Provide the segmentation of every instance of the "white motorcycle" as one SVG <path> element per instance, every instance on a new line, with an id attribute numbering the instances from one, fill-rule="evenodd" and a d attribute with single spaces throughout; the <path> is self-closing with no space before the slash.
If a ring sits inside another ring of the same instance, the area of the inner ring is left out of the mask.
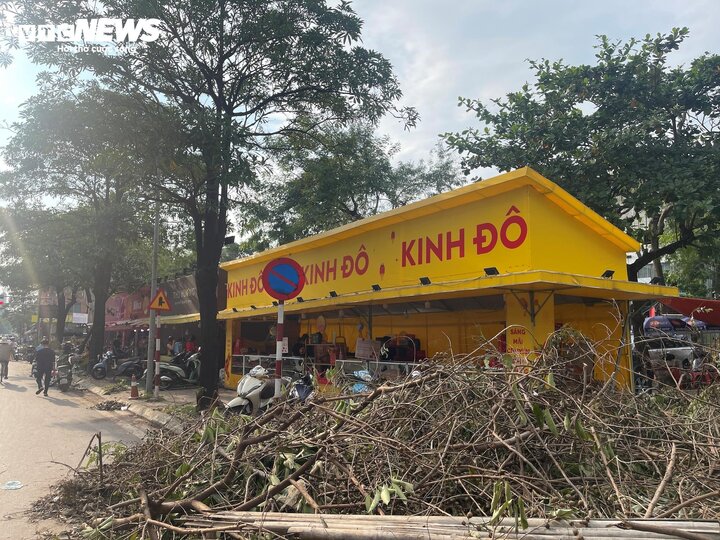
<path id="1" fill-rule="evenodd" d="M 226 407 L 228 413 L 238 413 L 248 415 L 258 415 L 269 407 L 275 401 L 275 378 L 270 376 L 268 370 L 261 366 L 255 366 L 245 375 L 240 380 L 237 387 L 237 392 L 238 396 L 229 402 Z M 284 388 L 291 383 L 290 377 L 282 377 L 280 385 Z"/>

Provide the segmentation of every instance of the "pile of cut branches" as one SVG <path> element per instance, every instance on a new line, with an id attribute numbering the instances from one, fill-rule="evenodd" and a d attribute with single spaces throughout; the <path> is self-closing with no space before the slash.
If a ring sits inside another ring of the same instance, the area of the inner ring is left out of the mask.
<path id="1" fill-rule="evenodd" d="M 489 370 L 476 357 L 436 357 L 404 381 L 383 385 L 365 394 L 319 397 L 304 404 L 283 402 L 260 417 L 226 417 L 217 410 L 210 417 L 188 426 L 184 433 L 154 432 L 140 443 L 123 450 L 104 471 L 105 484 L 100 485 L 94 468 L 80 471 L 71 480 L 73 489 L 95 494 L 96 504 L 81 508 L 88 537 L 128 538 L 142 530 L 151 538 L 183 538 L 183 523 L 221 511 L 308 512 L 319 513 L 487 516 L 495 520 L 513 516 L 521 526 L 529 518 L 598 518 L 665 517 L 704 518 L 720 516 L 720 421 L 717 386 L 691 396 L 671 388 L 652 395 L 637 396 L 613 391 L 612 384 L 580 387 L 558 381 L 558 365 L 546 360 L 522 371 L 510 366 Z M 220 537 L 242 537 L 227 528 Z"/>

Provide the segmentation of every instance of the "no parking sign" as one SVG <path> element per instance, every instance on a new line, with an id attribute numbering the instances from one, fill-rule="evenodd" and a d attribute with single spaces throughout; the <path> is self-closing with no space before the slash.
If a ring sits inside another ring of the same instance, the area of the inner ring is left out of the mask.
<path id="1" fill-rule="evenodd" d="M 262 280 L 265 291 L 274 298 L 282 301 L 292 299 L 299 295 L 303 288 L 305 283 L 305 276 L 302 267 L 293 259 L 283 257 L 274 260 L 267 264 L 262 273 Z"/>

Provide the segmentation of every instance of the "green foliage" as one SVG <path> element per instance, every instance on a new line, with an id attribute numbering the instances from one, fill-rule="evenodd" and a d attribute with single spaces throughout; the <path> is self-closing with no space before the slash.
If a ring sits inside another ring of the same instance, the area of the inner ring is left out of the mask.
<path id="1" fill-rule="evenodd" d="M 717 236 L 720 211 L 718 183 L 720 160 L 720 102 L 717 97 L 720 86 L 720 56 L 708 53 L 695 59 L 688 66 L 672 67 L 669 57 L 687 37 L 688 29 L 674 29 L 671 33 L 620 43 L 601 35 L 594 65 L 569 66 L 560 61 L 530 61 L 536 81 L 489 104 L 462 97 L 460 104 L 477 117 L 482 127 L 444 135 L 448 145 L 461 153 L 466 174 L 478 167 L 495 167 L 506 170 L 529 165 L 559 184 L 592 208 L 642 242 L 644 246 L 638 260 L 628 267 L 632 279 L 644 265 L 699 238 Z M 671 229 L 676 237 L 666 245 L 661 243 L 662 233 Z"/>
<path id="2" fill-rule="evenodd" d="M 514 497 L 509 481 L 496 481 L 493 485 L 493 495 L 490 508 L 491 516 L 489 523 L 490 527 L 498 524 L 503 517 L 514 517 L 521 529 L 528 529 L 528 523 L 524 503 L 521 497 Z"/>
<path id="3" fill-rule="evenodd" d="M 330 6 L 319 0 L 282 0 L 274 3 L 263 0 L 194 1 L 178 0 L 108 0 L 102 3 L 86 0 L 62 4 L 53 0 L 18 0 L 21 23 L 103 17 L 120 18 L 157 18 L 162 22 L 160 38 L 141 47 L 116 54 L 94 53 L 67 53 L 41 43 L 27 47 L 32 61 L 56 68 L 46 78 L 48 90 L 79 85 L 84 78 L 93 77 L 105 88 L 130 96 L 145 109 L 145 123 L 155 140 L 144 146 L 144 138 L 133 152 L 144 156 L 149 149 L 159 149 L 156 173 L 145 179 L 160 195 L 147 195 L 171 202 L 192 223 L 200 282 L 198 293 L 203 315 L 201 342 L 205 357 L 214 363 L 221 354 L 216 343 L 216 317 L 213 309 L 202 309 L 214 306 L 218 264 L 228 226 L 228 210 L 237 204 L 263 162 L 267 138 L 314 130 L 315 125 L 334 120 L 346 122 L 362 117 L 376 123 L 385 113 L 395 113 L 411 125 L 418 119 L 415 110 L 395 107 L 402 93 L 389 61 L 378 53 L 360 46 L 362 21 L 346 1 Z M 217 386 L 217 369 L 200 371 L 205 397 L 209 398 Z M 314 120 L 311 126 L 299 122 L 310 115 Z"/>
<path id="4" fill-rule="evenodd" d="M 667 284 L 677 286 L 683 294 L 699 297 L 712 297 L 713 292 L 718 293 L 720 264 L 720 240 L 715 237 L 677 251 L 668 258 L 669 270 L 666 275 Z"/>
<path id="5" fill-rule="evenodd" d="M 392 164 L 392 159 L 399 149 L 388 138 L 376 135 L 372 125 L 365 123 L 355 123 L 346 128 L 336 125 L 327 126 L 310 137 L 301 134 L 277 144 L 276 150 L 280 171 L 260 188 L 258 199 L 244 206 L 241 221 L 244 231 L 252 233 L 242 248 L 246 252 L 256 251 L 277 243 L 285 243 L 315 234 L 451 189 L 462 183 L 461 175 L 442 147 L 438 147 L 435 157 L 428 162 Z"/>

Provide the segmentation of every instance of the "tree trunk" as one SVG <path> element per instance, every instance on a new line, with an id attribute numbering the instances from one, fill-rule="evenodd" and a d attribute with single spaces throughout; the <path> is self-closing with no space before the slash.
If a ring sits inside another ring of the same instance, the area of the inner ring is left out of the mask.
<path id="1" fill-rule="evenodd" d="M 654 277 L 660 278 L 660 283 L 665 283 L 661 257 L 658 257 L 653 260 L 653 271 Z M 659 241 L 659 237 L 653 237 L 652 242 L 652 252 L 658 252 L 660 248 Z"/>
<path id="2" fill-rule="evenodd" d="M 638 268 L 633 264 L 627 264 L 626 267 L 627 267 L 628 281 L 635 282 L 639 281 L 638 280 Z"/>
<path id="3" fill-rule="evenodd" d="M 90 342 L 90 348 L 89 352 L 91 361 L 103 352 L 105 332 L 105 306 L 109 295 L 112 267 L 112 261 L 104 260 L 99 262 L 95 270 L 93 278 L 94 308 L 92 331 Z"/>
<path id="4" fill-rule="evenodd" d="M 66 300 L 65 291 L 65 287 L 56 286 L 57 302 L 56 339 L 59 344 L 63 344 L 65 333 L 66 318 L 72 307 L 76 302 L 77 287 L 73 288 L 70 298 Z"/>
<path id="5" fill-rule="evenodd" d="M 202 387 L 202 395 L 198 395 L 198 409 L 206 409 L 217 396 L 219 362 L 223 356 L 218 338 L 217 305 L 217 285 L 218 281 L 217 266 L 206 265 L 201 268 L 198 268 L 195 275 L 196 279 L 201 321 L 200 332 L 200 343 L 202 347 L 200 377 L 199 383 Z"/>

